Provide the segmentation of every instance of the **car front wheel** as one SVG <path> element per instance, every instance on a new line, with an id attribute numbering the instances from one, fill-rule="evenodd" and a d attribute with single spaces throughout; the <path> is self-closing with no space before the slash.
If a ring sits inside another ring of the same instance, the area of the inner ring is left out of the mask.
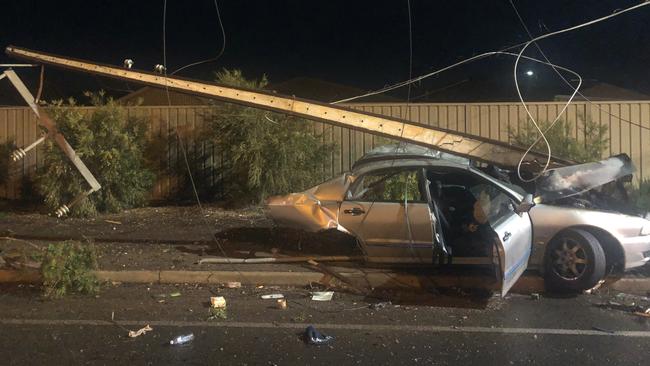
<path id="1" fill-rule="evenodd" d="M 582 291 L 593 287 L 605 276 L 606 261 L 604 252 L 598 240 L 593 234 L 581 229 L 570 229 L 561 233 L 548 244 L 544 263 L 545 267 L 545 283 L 548 290 L 570 292 Z"/>

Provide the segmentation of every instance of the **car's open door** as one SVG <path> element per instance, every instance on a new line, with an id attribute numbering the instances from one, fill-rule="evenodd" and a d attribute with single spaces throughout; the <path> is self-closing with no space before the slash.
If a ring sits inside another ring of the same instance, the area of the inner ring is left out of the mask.
<path id="1" fill-rule="evenodd" d="M 495 257 L 498 266 L 497 270 L 500 274 L 501 290 L 502 297 L 509 291 L 526 269 L 531 251 L 532 241 L 532 225 L 527 212 L 518 213 L 513 210 L 509 210 L 509 212 L 499 217 L 494 223 L 490 223 L 498 238 L 497 241 Z"/>

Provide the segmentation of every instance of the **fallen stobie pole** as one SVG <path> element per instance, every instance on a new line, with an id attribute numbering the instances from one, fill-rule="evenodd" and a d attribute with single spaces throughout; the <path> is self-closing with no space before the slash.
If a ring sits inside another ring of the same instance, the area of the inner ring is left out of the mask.
<path id="1" fill-rule="evenodd" d="M 252 264 L 275 263 L 296 263 L 313 261 L 328 262 L 364 261 L 364 257 L 359 256 L 303 256 L 299 257 L 276 257 L 254 258 L 232 258 L 226 257 L 204 258 L 199 260 L 198 264 Z"/>
<path id="2" fill-rule="evenodd" d="M 338 105 L 330 104 L 277 94 L 267 91 L 249 89 L 220 84 L 169 76 L 69 58 L 12 46 L 8 46 L 5 51 L 10 56 L 42 64 L 46 64 L 81 72 L 94 74 L 207 97 L 223 101 L 291 115 L 408 142 L 476 160 L 504 167 L 513 167 L 518 164 L 525 149 L 507 143 L 444 128 L 416 123 L 408 120 L 369 113 Z M 546 161 L 546 155 L 530 151 L 527 162 Z M 561 166 L 568 163 L 554 157 L 553 161 Z"/>

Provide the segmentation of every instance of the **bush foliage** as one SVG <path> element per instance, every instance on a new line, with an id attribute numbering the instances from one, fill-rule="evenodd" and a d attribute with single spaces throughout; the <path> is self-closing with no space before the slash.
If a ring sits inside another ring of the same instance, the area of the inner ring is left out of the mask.
<path id="1" fill-rule="evenodd" d="M 635 207 L 642 212 L 650 212 L 650 179 L 644 179 L 639 182 L 638 187 L 630 185 L 628 187 L 630 194 L 630 202 L 634 203 Z"/>
<path id="2" fill-rule="evenodd" d="M 47 248 L 44 254 L 41 269 L 43 280 L 44 295 L 47 297 L 58 298 L 70 293 L 93 294 L 99 290 L 99 283 L 92 271 L 97 268 L 96 253 L 93 244 L 87 244 L 83 245 L 77 242 L 68 241 L 60 243 L 50 244 Z"/>
<path id="3" fill-rule="evenodd" d="M 315 133 L 313 124 L 303 119 L 253 108 L 225 103 L 214 103 L 213 114 L 208 123 L 208 134 L 218 153 L 222 154 L 223 160 L 221 167 L 223 179 L 221 183 L 225 198 L 242 204 L 251 203 L 258 203 L 270 195 L 286 193 L 301 190 L 317 183 L 322 179 L 322 164 L 329 157 L 333 150 L 333 144 L 322 142 L 322 136 Z M 269 84 L 265 75 L 259 80 L 247 80 L 239 70 L 224 70 L 216 73 L 216 80 L 221 83 L 252 89 L 263 89 Z"/>
<path id="4" fill-rule="evenodd" d="M 551 147 L 552 153 L 555 156 L 581 163 L 589 161 L 600 160 L 609 142 L 607 135 L 608 126 L 596 123 L 589 119 L 582 118 L 582 123 L 578 123 L 579 127 L 577 133 L 585 138 L 579 140 L 575 138 L 575 133 L 571 124 L 563 120 L 558 121 L 552 129 L 545 133 Z M 539 135 L 537 130 L 532 123 L 525 123 L 523 128 L 516 131 L 509 127 L 509 134 L 511 139 L 514 144 L 524 147 L 528 147 L 537 139 Z M 546 153 L 546 147 L 543 141 L 541 141 L 535 145 L 534 150 Z M 541 121 L 539 124 L 543 132 L 550 126 L 550 121 Z"/>
<path id="5" fill-rule="evenodd" d="M 147 142 L 146 135 L 147 125 L 144 119 L 127 116 L 126 109 L 110 98 L 105 98 L 103 92 L 86 94 L 95 108 L 92 112 L 77 107 L 75 100 L 53 102 L 51 114 L 61 132 L 102 186 L 101 190 L 92 194 L 73 208 L 72 213 L 79 216 L 86 216 L 101 212 L 114 212 L 144 204 L 153 184 L 153 174 L 145 165 L 144 152 Z M 49 138 L 45 144 L 45 150 L 43 167 L 37 171 L 36 187 L 50 209 L 55 209 L 89 188 L 87 183 L 56 144 Z"/>

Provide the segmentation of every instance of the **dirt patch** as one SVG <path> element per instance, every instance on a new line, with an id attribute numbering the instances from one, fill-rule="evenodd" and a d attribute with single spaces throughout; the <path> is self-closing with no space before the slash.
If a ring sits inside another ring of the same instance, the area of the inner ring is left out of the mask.
<path id="1" fill-rule="evenodd" d="M 78 239 L 86 237 L 102 241 L 112 241 L 185 243 L 211 241 L 214 233 L 233 228 L 246 227 L 272 227 L 272 222 L 267 217 L 264 208 L 254 207 L 238 210 L 225 210 L 217 206 L 205 206 L 203 211 L 191 206 L 167 206 L 163 207 L 150 207 L 127 210 L 118 214 L 104 214 L 91 219 L 77 218 L 69 218 L 59 219 L 50 215 L 16 210 L 6 211 L 0 224 L 0 232 L 5 236 L 10 235 L 32 237 L 36 239 L 59 239 L 64 237 Z"/>
<path id="2" fill-rule="evenodd" d="M 276 255 L 358 255 L 355 239 L 337 231 L 316 234 L 274 227 L 264 208 L 256 207 L 234 210 L 227 210 L 211 204 L 200 211 L 197 207 L 179 206 L 151 207 L 128 210 L 118 214 L 108 214 L 89 219 L 77 218 L 58 219 L 49 215 L 26 210 L 5 208 L 0 225 L 0 237 L 12 237 L 25 239 L 38 245 L 67 240 L 93 241 L 97 247 L 100 269 L 166 269 L 170 270 L 207 269 L 196 264 L 199 259 L 205 256 L 228 256 L 240 258 Z M 15 246 L 24 249 L 24 244 L 0 241 L 0 250 Z"/>

